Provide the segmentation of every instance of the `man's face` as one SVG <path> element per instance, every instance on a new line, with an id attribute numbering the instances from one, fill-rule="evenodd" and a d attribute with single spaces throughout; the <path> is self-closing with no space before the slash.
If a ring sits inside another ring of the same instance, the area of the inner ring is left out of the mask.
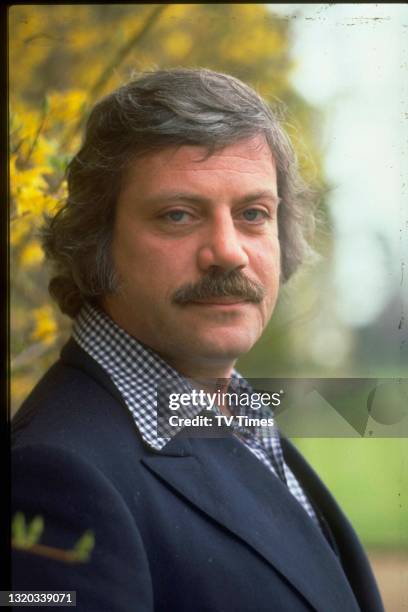
<path id="1" fill-rule="evenodd" d="M 273 311 L 279 287 L 280 263 L 277 217 L 278 196 L 275 163 L 264 138 L 257 136 L 226 147 L 203 160 L 207 150 L 197 146 L 173 147 L 149 154 L 134 161 L 125 178 L 117 203 L 112 249 L 114 266 L 122 286 L 118 292 L 105 297 L 102 304 L 112 318 L 132 335 L 152 348 L 183 374 L 190 376 L 207 375 L 228 376 L 236 358 L 249 350 L 261 335 Z"/>

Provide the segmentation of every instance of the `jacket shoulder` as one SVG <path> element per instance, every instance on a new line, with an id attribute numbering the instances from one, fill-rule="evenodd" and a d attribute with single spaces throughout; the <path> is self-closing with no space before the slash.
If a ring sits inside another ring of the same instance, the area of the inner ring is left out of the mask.
<path id="1" fill-rule="evenodd" d="M 41 518 L 42 530 L 40 542 L 28 546 L 14 544 L 12 559 L 13 588 L 17 590 L 74 590 L 78 592 L 77 609 L 86 612 L 108 612 L 113 609 L 123 612 L 131 609 L 134 601 L 140 602 L 139 610 L 152 611 L 152 586 L 146 553 L 139 530 L 126 503 L 113 484 L 93 465 L 77 454 L 45 444 L 26 445 L 14 449 L 12 456 L 13 494 L 13 512 L 16 517 L 18 512 L 26 523 Z M 85 536 L 92 539 L 85 556 L 76 558 L 72 556 Z"/>
<path id="2" fill-rule="evenodd" d="M 131 447 L 133 452 L 143 453 L 145 447 L 131 415 L 120 394 L 104 370 L 71 339 L 61 353 L 61 357 L 46 373 L 34 388 L 12 420 L 11 430 L 13 447 L 52 443 L 55 448 L 62 448 L 98 462 L 98 456 L 112 455 L 119 449 L 125 450 Z"/>

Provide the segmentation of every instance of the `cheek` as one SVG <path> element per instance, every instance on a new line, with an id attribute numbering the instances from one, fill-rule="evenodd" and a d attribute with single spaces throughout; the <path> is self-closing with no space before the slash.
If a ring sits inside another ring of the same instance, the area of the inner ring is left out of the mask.
<path id="1" fill-rule="evenodd" d="M 173 243 L 150 240 L 144 243 L 141 255 L 145 269 L 155 276 L 157 280 L 160 279 L 164 283 L 168 285 L 174 284 L 178 280 L 179 285 L 190 271 L 190 263 L 193 258 L 189 256 L 187 249 L 177 243 Z"/>
<path id="2" fill-rule="evenodd" d="M 161 244 L 160 241 L 156 241 L 145 235 L 141 229 L 132 227 L 127 229 L 120 228 L 117 232 L 114 238 L 114 246 L 113 250 L 114 258 L 120 268 L 132 276 L 137 277 L 142 277 L 147 274 L 157 274 L 161 272 L 166 265 L 169 254 L 166 245 Z"/>
<path id="3" fill-rule="evenodd" d="M 142 293 L 149 299 L 153 299 L 157 304 L 170 298 L 176 289 L 186 282 L 194 281 L 194 274 L 191 269 L 191 263 L 194 259 L 187 248 L 174 242 L 160 240 L 156 237 L 139 235 L 137 241 L 129 240 L 129 236 L 116 250 L 117 271 L 124 280 L 128 278 L 128 289 L 137 294 Z"/>
<path id="4" fill-rule="evenodd" d="M 264 244 L 262 249 L 259 250 L 252 259 L 254 263 L 254 268 L 259 278 L 266 288 L 274 287 L 279 285 L 280 269 L 280 248 L 278 239 L 272 241 Z"/>

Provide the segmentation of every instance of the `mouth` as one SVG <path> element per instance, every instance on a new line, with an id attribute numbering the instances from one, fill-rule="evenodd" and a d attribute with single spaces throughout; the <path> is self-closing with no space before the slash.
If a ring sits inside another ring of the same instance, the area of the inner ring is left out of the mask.
<path id="1" fill-rule="evenodd" d="M 188 302 L 192 305 L 204 306 L 215 307 L 226 307 L 237 306 L 249 303 L 249 300 L 242 298 L 234 296 L 225 296 L 221 297 L 216 297 L 193 300 L 194 301 Z"/>

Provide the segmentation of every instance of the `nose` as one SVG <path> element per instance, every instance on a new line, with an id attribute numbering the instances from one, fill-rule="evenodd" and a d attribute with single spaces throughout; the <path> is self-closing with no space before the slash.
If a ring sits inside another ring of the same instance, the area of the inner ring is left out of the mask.
<path id="1" fill-rule="evenodd" d="M 209 226 L 208 231 L 205 235 L 201 246 L 198 252 L 198 262 L 199 268 L 206 273 L 209 269 L 218 269 L 223 272 L 227 272 L 237 269 L 241 269 L 248 265 L 248 255 L 244 249 L 230 212 L 217 216 Z"/>

